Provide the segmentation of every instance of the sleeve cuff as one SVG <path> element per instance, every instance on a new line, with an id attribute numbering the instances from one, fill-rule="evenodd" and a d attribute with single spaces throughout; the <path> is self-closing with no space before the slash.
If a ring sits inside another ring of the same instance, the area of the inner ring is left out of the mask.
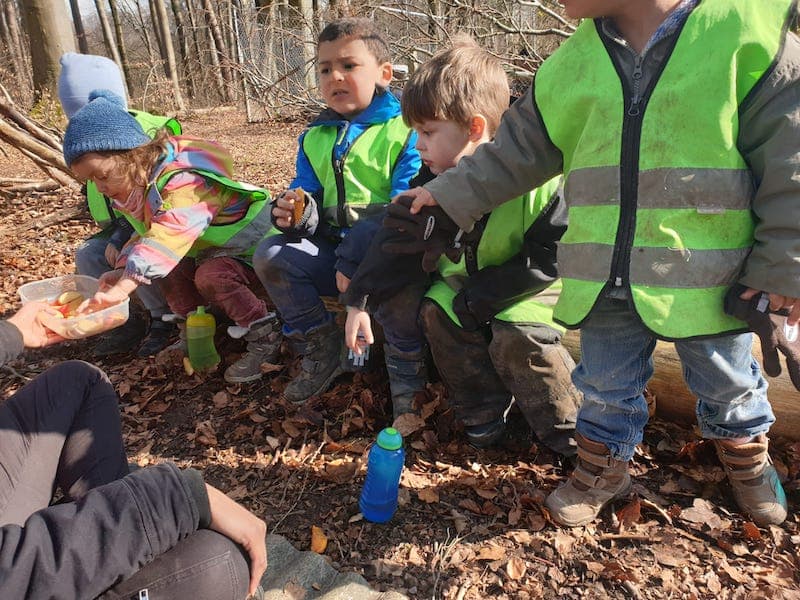
<path id="1" fill-rule="evenodd" d="M 206 487 L 202 477 L 198 470 L 190 469 L 181 470 L 181 476 L 184 483 L 189 490 L 197 508 L 199 513 L 199 520 L 198 529 L 207 529 L 211 523 L 211 511 Z"/>

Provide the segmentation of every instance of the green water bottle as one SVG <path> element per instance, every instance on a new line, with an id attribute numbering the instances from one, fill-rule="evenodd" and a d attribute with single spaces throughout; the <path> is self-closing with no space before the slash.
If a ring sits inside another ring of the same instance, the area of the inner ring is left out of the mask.
<path id="1" fill-rule="evenodd" d="M 218 364 L 220 359 L 214 344 L 214 338 L 216 326 L 214 315 L 205 312 L 205 307 L 199 305 L 196 310 L 190 313 L 186 320 L 186 330 L 189 362 L 196 371 L 212 368 Z"/>

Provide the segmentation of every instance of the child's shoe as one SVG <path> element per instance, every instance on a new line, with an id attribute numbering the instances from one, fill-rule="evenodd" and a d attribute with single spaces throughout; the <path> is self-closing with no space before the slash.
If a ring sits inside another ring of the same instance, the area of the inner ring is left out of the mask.
<path id="1" fill-rule="evenodd" d="M 151 319 L 150 327 L 147 335 L 138 349 L 137 354 L 140 357 L 147 357 L 156 355 L 162 350 L 169 346 L 171 342 L 178 334 L 178 329 L 174 323 L 170 323 L 163 321 L 160 317 Z"/>
<path id="2" fill-rule="evenodd" d="M 384 356 L 389 379 L 393 412 L 393 420 L 404 414 L 411 413 L 417 413 L 414 406 L 416 393 L 423 390 L 427 381 L 427 371 L 423 349 L 407 352 L 402 351 L 389 344 L 384 344 Z"/>
<path id="3" fill-rule="evenodd" d="M 302 403 L 312 396 L 322 393 L 338 375 L 342 373 L 343 333 L 333 320 L 327 323 L 312 329 L 304 336 L 295 333 L 288 336 L 294 339 L 294 346 L 297 352 L 303 355 L 301 371 L 286 387 L 284 391 L 284 397 L 292 403 Z"/>
<path id="4" fill-rule="evenodd" d="M 738 444 L 722 439 L 713 440 L 720 460 L 731 484 L 736 502 L 743 512 L 750 515 L 757 525 L 764 526 L 771 524 L 779 525 L 787 518 L 787 503 L 786 496 L 768 453 L 768 440 L 765 434 L 761 434 L 749 442 Z"/>
<path id="5" fill-rule="evenodd" d="M 267 362 L 271 363 L 275 361 L 279 353 L 282 339 L 281 325 L 275 313 L 269 313 L 268 315 L 252 323 L 248 329 L 236 326 L 227 328 L 229 333 L 232 337 L 237 337 L 239 330 L 246 329 L 243 335 L 238 335 L 247 341 L 247 353 L 225 370 L 224 377 L 225 381 L 232 383 L 244 383 L 257 380 L 262 377 L 261 364 Z"/>
<path id="6" fill-rule="evenodd" d="M 577 465 L 567 481 L 547 497 L 545 504 L 554 520 L 564 526 L 573 527 L 586 524 L 594 520 L 606 504 L 615 498 L 623 496 L 629 492 L 631 482 L 628 470 L 628 461 L 619 461 L 612 458 L 608 449 L 604 444 L 590 440 L 577 433 L 575 437 L 577 444 Z"/>
<path id="7" fill-rule="evenodd" d="M 499 419 L 483 424 L 465 426 L 464 430 L 468 443 L 474 447 L 481 449 L 489 447 L 497 443 L 504 435 L 506 428 L 506 423 L 505 418 L 501 416 Z"/>

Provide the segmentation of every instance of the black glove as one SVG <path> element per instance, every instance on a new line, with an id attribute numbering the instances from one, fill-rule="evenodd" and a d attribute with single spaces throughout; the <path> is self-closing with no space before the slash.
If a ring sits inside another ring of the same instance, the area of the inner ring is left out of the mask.
<path id="1" fill-rule="evenodd" d="M 800 339 L 795 335 L 795 339 L 791 341 L 787 338 L 785 327 L 787 311 L 783 310 L 773 313 L 769 310 L 769 295 L 765 292 L 761 292 L 749 300 L 742 300 L 739 296 L 747 288 L 737 284 L 727 292 L 724 303 L 726 313 L 742 320 L 748 324 L 749 329 L 759 337 L 761 343 L 763 368 L 766 374 L 772 377 L 777 377 L 782 372 L 778 351 L 784 355 L 790 378 L 796 389 L 800 390 Z"/>
<path id="2" fill-rule="evenodd" d="M 463 246 L 461 242 L 468 238 L 454 221 L 438 206 L 425 206 L 416 215 L 409 212 L 414 198 L 410 196 L 400 196 L 395 203 L 389 204 L 383 222 L 384 227 L 406 233 L 404 241 L 387 241 L 381 247 L 384 252 L 398 254 L 413 254 L 422 253 L 422 267 L 427 273 L 436 271 L 439 258 L 444 254 L 454 263 L 458 261 L 463 253 Z"/>
<path id="3" fill-rule="evenodd" d="M 453 300 L 452 307 L 461 324 L 463 330 L 468 331 L 477 331 L 481 326 L 486 324 L 486 322 L 481 322 L 471 309 L 465 292 L 463 289 L 456 294 Z"/>

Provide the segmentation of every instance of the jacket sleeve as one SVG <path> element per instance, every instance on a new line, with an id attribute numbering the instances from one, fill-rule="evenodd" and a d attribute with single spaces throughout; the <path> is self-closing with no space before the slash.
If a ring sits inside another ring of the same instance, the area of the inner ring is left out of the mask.
<path id="1" fill-rule="evenodd" d="M 740 282 L 748 287 L 792 297 L 800 297 L 800 186 L 798 148 L 800 137 L 800 42 L 794 34 L 788 32 L 783 50 L 771 72 L 740 111 L 739 147 L 752 169 L 757 188 L 752 208 L 757 218 L 754 247 L 745 265 Z"/>
<path id="2" fill-rule="evenodd" d="M 520 301 L 537 294 L 551 285 L 557 278 L 556 246 L 567 227 L 567 212 L 565 203 L 560 193 L 556 192 L 525 234 L 522 252 L 503 264 L 484 268 L 471 275 L 454 299 L 453 308 L 465 329 L 473 329 L 487 322 L 499 312 Z"/>
<path id="3" fill-rule="evenodd" d="M 335 265 L 335 270 L 352 279 L 360 264 L 371 251 L 371 243 L 376 233 L 380 230 L 383 217 L 383 212 L 375 215 L 357 220 L 337 247 L 335 252 L 337 259 Z"/>
<path id="4" fill-rule="evenodd" d="M 173 464 L 163 464 L 136 471 L 122 479 L 91 490 L 79 501 L 56 505 L 35 512 L 23 526 L 9 525 L 0 528 L 0 597 L 33 600 L 54 598 L 94 598 L 113 585 L 129 577 L 143 566 L 170 549 L 200 526 L 202 514 L 209 515 L 207 496 L 199 474 L 193 471 L 180 472 Z"/>
<path id="5" fill-rule="evenodd" d="M 0 366 L 1 366 L 17 358 L 23 352 L 24 348 L 23 337 L 20 331 L 12 324 L 5 321 L 0 321 Z"/>
<path id="6" fill-rule="evenodd" d="M 421 159 L 416 149 L 417 137 L 416 131 L 412 130 L 411 131 L 405 145 L 394 166 L 392 171 L 391 192 L 390 198 L 395 196 L 409 189 L 411 180 L 417 175 L 422 165 Z"/>
<path id="7" fill-rule="evenodd" d="M 532 85 L 522 97 L 506 111 L 493 141 L 479 146 L 472 155 L 462 158 L 456 167 L 448 170 L 429 183 L 425 187 L 453 220 L 465 231 L 471 231 L 473 226 L 483 215 L 503 203 L 539 186 L 562 171 L 562 154 L 550 139 L 535 103 L 534 89 Z"/>

